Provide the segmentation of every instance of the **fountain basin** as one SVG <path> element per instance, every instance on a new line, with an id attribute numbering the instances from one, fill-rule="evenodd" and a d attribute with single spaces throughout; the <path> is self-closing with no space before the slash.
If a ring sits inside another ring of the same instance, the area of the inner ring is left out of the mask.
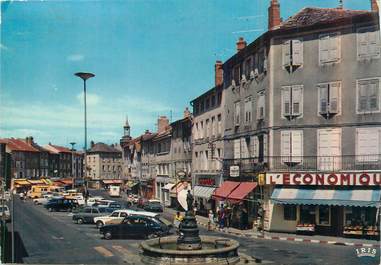
<path id="1" fill-rule="evenodd" d="M 147 264 L 186 264 L 199 265 L 207 263 L 208 264 L 237 264 L 240 260 L 238 253 L 239 244 L 236 240 L 219 237 L 205 236 L 200 236 L 201 240 L 202 249 L 196 250 L 177 250 L 177 236 L 170 236 L 169 237 L 157 238 L 144 241 L 140 245 L 143 251 L 142 263 Z"/>

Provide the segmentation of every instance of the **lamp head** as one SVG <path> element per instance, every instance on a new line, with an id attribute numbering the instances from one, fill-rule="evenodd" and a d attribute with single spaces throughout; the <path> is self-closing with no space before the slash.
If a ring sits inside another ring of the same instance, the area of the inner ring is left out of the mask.
<path id="1" fill-rule="evenodd" d="M 91 73 L 79 72 L 74 74 L 84 80 L 86 80 L 95 76 L 95 75 Z"/>

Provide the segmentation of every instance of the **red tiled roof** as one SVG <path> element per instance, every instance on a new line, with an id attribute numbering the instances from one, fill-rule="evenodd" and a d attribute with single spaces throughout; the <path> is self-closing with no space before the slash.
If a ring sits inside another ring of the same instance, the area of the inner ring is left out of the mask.
<path id="1" fill-rule="evenodd" d="M 5 143 L 11 151 L 16 151 L 33 152 L 39 152 L 39 150 L 28 144 L 22 140 L 20 139 L 10 138 L 6 138 L 4 139 L 0 139 L 1 144 L 2 143 Z"/>
<path id="2" fill-rule="evenodd" d="M 372 12 L 365 10 L 352 10 L 336 8 L 320 8 L 308 7 L 303 9 L 283 22 L 278 26 L 273 29 L 284 29 L 299 28 L 303 27 L 329 23 L 339 21 L 339 20 L 351 18 L 360 15 L 366 14 Z"/>
<path id="3" fill-rule="evenodd" d="M 51 146 L 56 149 L 59 153 L 71 153 L 71 150 L 68 148 L 56 145 L 48 144 Z"/>

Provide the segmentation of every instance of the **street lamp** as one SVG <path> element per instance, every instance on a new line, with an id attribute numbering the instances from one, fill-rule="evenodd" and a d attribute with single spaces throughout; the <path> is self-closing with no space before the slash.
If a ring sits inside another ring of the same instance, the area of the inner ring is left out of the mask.
<path id="1" fill-rule="evenodd" d="M 87 177 L 87 161 L 86 157 L 87 149 L 87 118 L 86 99 L 86 80 L 95 76 L 95 75 L 91 73 L 79 72 L 77 73 L 75 73 L 75 75 L 81 78 L 84 82 L 84 142 L 84 151 L 85 169 L 84 178 L 86 181 Z M 87 180 L 86 183 L 87 185 Z"/>

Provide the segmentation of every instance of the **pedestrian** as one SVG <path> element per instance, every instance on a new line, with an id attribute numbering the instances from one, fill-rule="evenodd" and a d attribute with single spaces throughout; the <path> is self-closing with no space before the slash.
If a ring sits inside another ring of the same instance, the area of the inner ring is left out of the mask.
<path id="1" fill-rule="evenodd" d="M 221 230 L 222 229 L 224 228 L 226 215 L 225 214 L 224 208 L 222 207 L 220 211 L 220 215 L 219 222 L 220 220 L 219 224 Z"/>
<path id="2" fill-rule="evenodd" d="M 226 217 L 226 226 L 228 229 L 231 225 L 232 212 L 230 207 L 226 207 L 225 211 L 226 215 L 225 213 Z"/>
<path id="3" fill-rule="evenodd" d="M 208 217 L 208 231 L 211 231 L 214 227 L 214 214 L 212 210 L 209 210 Z"/>
<path id="4" fill-rule="evenodd" d="M 245 230 L 248 229 L 248 213 L 246 208 L 244 206 L 242 209 L 240 218 L 241 230 Z"/>

